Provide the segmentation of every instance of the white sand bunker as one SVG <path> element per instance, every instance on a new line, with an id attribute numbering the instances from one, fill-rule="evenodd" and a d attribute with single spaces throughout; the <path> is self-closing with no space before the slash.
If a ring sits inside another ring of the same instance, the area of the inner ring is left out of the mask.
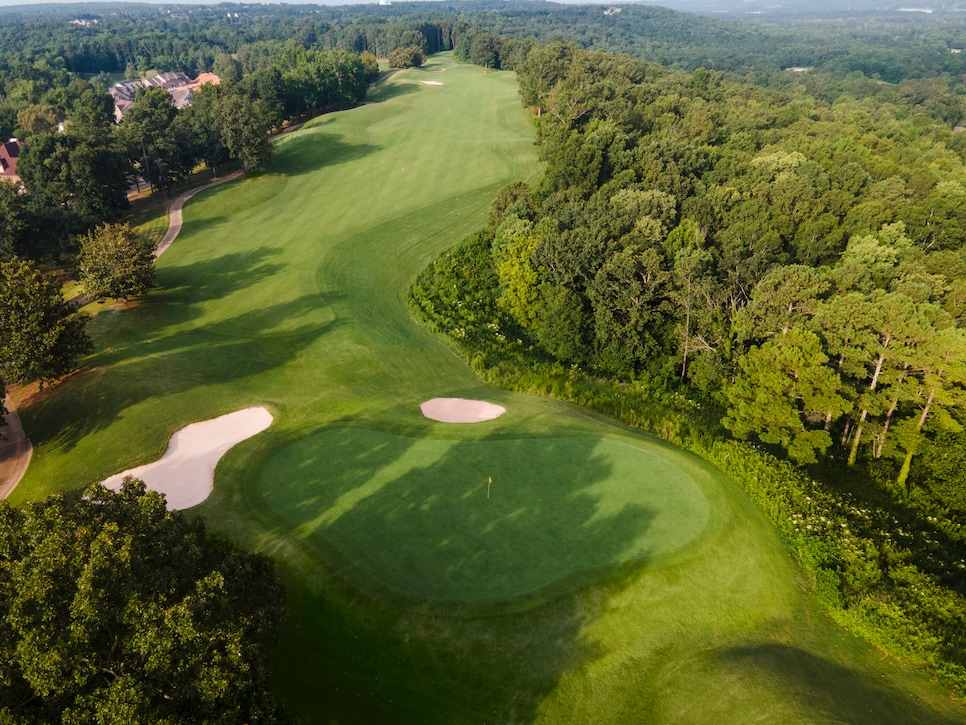
<path id="1" fill-rule="evenodd" d="M 442 86 L 443 84 L 442 82 L 429 80 L 421 80 L 420 83 L 427 85 L 433 85 Z"/>
<path id="2" fill-rule="evenodd" d="M 506 411 L 504 407 L 484 401 L 458 398 L 434 398 L 419 405 L 424 416 L 433 420 L 449 423 L 473 423 L 491 420 L 503 415 Z"/>
<path id="3" fill-rule="evenodd" d="M 180 510 L 200 504 L 208 497 L 213 489 L 215 468 L 221 457 L 236 444 L 268 428 L 274 419 L 269 411 L 261 407 L 252 407 L 186 426 L 172 435 L 166 452 L 157 461 L 122 472 L 103 481 L 103 485 L 112 490 L 119 490 L 125 476 L 133 476 L 144 481 L 148 489 L 165 494 L 168 510 Z"/>

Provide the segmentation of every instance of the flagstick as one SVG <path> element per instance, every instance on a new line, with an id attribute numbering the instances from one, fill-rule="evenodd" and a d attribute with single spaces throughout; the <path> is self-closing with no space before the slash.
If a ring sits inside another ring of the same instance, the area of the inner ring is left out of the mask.
<path id="1" fill-rule="evenodd" d="M 488 477 L 487 499 L 489 499 L 490 495 L 490 487 L 492 483 L 492 477 Z"/>

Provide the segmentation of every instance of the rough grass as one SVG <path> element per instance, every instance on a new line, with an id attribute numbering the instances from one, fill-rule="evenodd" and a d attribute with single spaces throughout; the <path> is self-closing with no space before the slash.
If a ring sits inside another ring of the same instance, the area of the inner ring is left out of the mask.
<path id="1" fill-rule="evenodd" d="M 278 161 L 271 173 L 204 192 L 186 207 L 183 235 L 158 263 L 159 289 L 136 309 L 102 312 L 91 324 L 98 350 L 85 362 L 91 368 L 22 413 L 36 450 L 28 475 L 13 495 L 17 502 L 73 488 L 159 456 L 172 432 L 189 423 L 253 405 L 266 405 L 277 421 L 268 431 L 238 445 L 219 464 L 214 495 L 195 511 L 239 544 L 263 551 L 276 559 L 290 585 L 291 615 L 275 661 L 276 680 L 292 711 L 308 722 L 953 722 L 966 720 L 966 713 L 937 686 L 859 643 L 818 615 L 771 527 L 747 498 L 723 477 L 683 455 L 568 405 L 487 388 L 441 343 L 412 322 L 404 304 L 405 290 L 421 267 L 483 223 L 488 203 L 504 183 L 536 172 L 527 117 L 519 106 L 514 76 L 454 64 L 446 55 L 434 60 L 442 86 L 422 86 L 423 70 L 394 74 L 368 106 L 318 119 L 278 141 Z M 433 396 L 483 397 L 508 407 L 506 417 L 476 426 L 447 426 L 422 419 L 417 404 Z M 663 459 L 674 464 L 665 478 L 653 475 Z M 481 486 L 490 474 L 495 480 L 489 503 Z M 405 518 L 427 506 L 431 518 Z M 474 561 L 473 550 L 495 547 Z"/>

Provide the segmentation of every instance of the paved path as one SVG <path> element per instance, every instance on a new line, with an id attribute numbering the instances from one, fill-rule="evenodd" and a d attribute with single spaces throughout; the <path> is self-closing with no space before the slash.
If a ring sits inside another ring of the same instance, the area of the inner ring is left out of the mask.
<path id="1" fill-rule="evenodd" d="M 22 478 L 26 471 L 32 456 L 32 446 L 25 433 L 18 414 L 13 409 L 12 401 L 8 395 L 5 404 L 9 411 L 5 418 L 7 425 L 2 428 L 2 433 L 8 440 L 0 442 L 0 499 L 6 499 Z M 155 258 L 159 257 L 179 235 L 183 223 L 182 210 L 184 204 L 194 195 L 202 190 L 240 178 L 244 172 L 236 171 L 202 186 L 187 191 L 176 198 L 169 208 L 169 228 L 154 252 Z"/>
<path id="2" fill-rule="evenodd" d="M 26 471 L 32 455 L 32 446 L 25 434 L 18 414 L 12 409 L 13 405 L 8 395 L 5 404 L 9 411 L 5 418 L 7 424 L 0 431 L 8 440 L 0 442 L 0 499 L 5 499 L 13 490 L 19 482 Z"/>
<path id="3" fill-rule="evenodd" d="M 204 185 L 185 192 L 175 199 L 169 208 L 169 226 L 166 233 L 159 243 L 154 253 L 155 258 L 160 257 L 177 237 L 181 230 L 183 221 L 182 210 L 185 203 L 198 192 L 239 178 L 243 175 L 243 171 L 236 171 Z"/>

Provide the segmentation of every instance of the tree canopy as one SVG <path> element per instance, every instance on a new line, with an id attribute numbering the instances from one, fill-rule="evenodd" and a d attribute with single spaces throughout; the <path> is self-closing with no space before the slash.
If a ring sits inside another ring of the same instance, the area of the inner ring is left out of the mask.
<path id="1" fill-rule="evenodd" d="M 81 239 L 78 266 L 80 280 L 88 297 L 92 300 L 107 298 L 127 298 L 145 293 L 154 283 L 154 244 L 130 228 L 128 224 L 105 224 L 99 226 Z"/>
<path id="2" fill-rule="evenodd" d="M 146 491 L 143 483 L 129 478 L 117 494 L 95 484 L 80 499 L 56 495 L 15 509 L 0 501 L 0 720 L 11 723 L 276 723 L 284 719 L 268 687 L 265 662 L 283 614 L 283 588 L 268 559 L 239 551 L 206 532 L 201 521 L 190 522 L 180 513 L 167 511 L 162 495 Z"/>
<path id="3" fill-rule="evenodd" d="M 21 259 L 14 257 L 0 264 L 0 345 L 0 360 L 4 365 L 4 375 L 8 381 L 19 382 L 38 380 L 42 383 L 53 381 L 68 373 L 74 368 L 79 357 L 91 351 L 92 345 L 86 331 L 86 317 L 64 302 L 60 285 L 55 278 L 43 275 L 40 271 Z"/>

